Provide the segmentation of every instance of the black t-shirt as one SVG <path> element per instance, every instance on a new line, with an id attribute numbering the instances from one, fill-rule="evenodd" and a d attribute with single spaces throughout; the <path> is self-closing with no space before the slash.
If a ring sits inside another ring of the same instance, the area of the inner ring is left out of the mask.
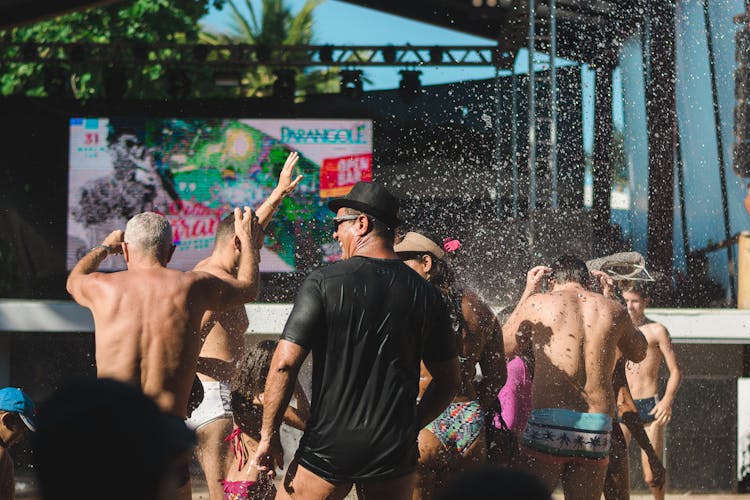
<path id="1" fill-rule="evenodd" d="M 333 482 L 354 482 L 366 479 L 394 477 L 411 472 L 416 467 L 418 427 L 416 405 L 421 360 L 444 361 L 456 356 L 456 342 L 445 303 L 437 290 L 400 261 L 354 257 L 312 272 L 301 287 L 281 338 L 312 350 L 313 360 L 311 415 L 297 453 L 299 463 L 321 477 Z"/>

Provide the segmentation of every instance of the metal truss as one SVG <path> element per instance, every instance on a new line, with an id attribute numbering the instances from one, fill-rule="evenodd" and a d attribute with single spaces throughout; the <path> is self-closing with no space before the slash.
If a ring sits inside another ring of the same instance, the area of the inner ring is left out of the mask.
<path id="1" fill-rule="evenodd" d="M 230 45 L 121 43 L 105 44 L 83 43 L 17 43 L 0 42 L 0 63 L 42 63 L 71 64 L 138 65 L 161 64 L 172 66 L 204 66 L 226 69 L 238 69 L 249 66 L 298 67 L 325 66 L 348 67 L 380 66 L 401 67 L 438 66 L 487 66 L 505 68 L 511 66 L 514 54 L 499 50 L 497 46 L 430 46 L 394 45 L 380 46 L 358 45 L 347 46 L 331 45 L 265 45 L 234 44 Z"/>

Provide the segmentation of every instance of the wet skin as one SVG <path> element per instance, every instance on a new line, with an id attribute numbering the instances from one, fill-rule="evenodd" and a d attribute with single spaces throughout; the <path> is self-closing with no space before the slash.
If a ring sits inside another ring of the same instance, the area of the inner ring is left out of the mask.
<path id="1" fill-rule="evenodd" d="M 612 380 L 618 348 L 628 360 L 639 361 L 645 356 L 646 344 L 644 337 L 633 325 L 623 307 L 615 301 L 588 290 L 578 283 L 570 282 L 562 284 L 555 284 L 551 292 L 542 294 L 537 293 L 527 296 L 518 306 L 504 327 L 509 329 L 508 335 L 516 334 L 531 342 L 535 360 L 534 379 L 532 387 L 532 408 L 563 408 L 586 413 L 602 413 L 613 416 L 615 401 Z M 566 498 L 599 498 L 603 488 L 607 462 L 576 463 L 565 466 L 546 462 L 522 452 L 522 466 L 539 476 L 551 491 L 562 478 Z"/>
<path id="2" fill-rule="evenodd" d="M 68 279 L 68 290 L 78 303 L 91 309 L 95 324 L 95 349 L 98 377 L 115 379 L 141 387 L 145 393 L 153 398 L 161 409 L 185 418 L 188 401 L 202 340 L 199 334 L 205 310 L 220 310 L 238 306 L 256 297 L 258 288 L 257 277 L 260 227 L 249 209 L 243 213 L 236 209 L 236 231 L 243 247 L 238 279 L 221 279 L 204 272 L 183 272 L 167 269 L 164 262 L 132 245 L 123 245 L 123 231 L 114 231 L 103 243 L 114 251 L 123 248 L 128 266 L 126 271 L 105 274 L 94 272 L 108 252 L 100 248 L 92 250 L 74 268 Z"/>

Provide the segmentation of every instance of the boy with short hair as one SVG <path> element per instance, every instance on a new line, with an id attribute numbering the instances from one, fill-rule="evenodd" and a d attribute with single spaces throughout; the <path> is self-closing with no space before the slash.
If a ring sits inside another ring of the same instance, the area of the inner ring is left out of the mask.
<path id="1" fill-rule="evenodd" d="M 660 459 L 663 459 L 664 431 L 672 416 L 672 406 L 682 378 L 681 372 L 669 333 L 663 325 L 650 319 L 645 316 L 645 308 L 649 306 L 651 301 L 650 295 L 642 282 L 637 282 L 624 288 L 623 294 L 632 322 L 642 331 L 648 343 L 646 359 L 638 363 L 628 363 L 626 371 L 628 384 L 649 438 Z M 655 499 L 663 499 L 665 495 L 664 484 L 659 487 L 651 485 L 653 479 L 647 456 L 642 452 L 642 457 L 645 479 Z M 663 358 L 666 363 L 669 373 L 669 379 L 663 396 L 659 399 L 658 390 L 658 373 Z M 623 426 L 623 432 L 628 443 L 631 437 L 628 429 Z"/>
<path id="2" fill-rule="evenodd" d="M 0 499 L 13 499 L 15 494 L 15 488 L 14 465 L 8 449 L 15 444 L 21 441 L 25 435 L 27 429 L 32 431 L 36 431 L 35 406 L 31 399 L 20 389 L 11 387 L 0 389 Z"/>

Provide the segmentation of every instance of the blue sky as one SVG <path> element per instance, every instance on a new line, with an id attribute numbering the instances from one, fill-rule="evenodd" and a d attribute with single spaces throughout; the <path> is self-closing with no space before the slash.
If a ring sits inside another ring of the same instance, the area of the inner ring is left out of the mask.
<path id="1" fill-rule="evenodd" d="M 383 45 L 392 44 L 433 45 L 492 45 L 492 40 L 418 22 L 335 0 L 327 0 L 315 9 L 315 44 L 343 44 Z M 494 77 L 495 69 L 490 67 L 422 67 L 422 83 L 426 85 L 468 80 L 483 79 Z M 593 72 L 584 67 L 582 74 L 583 96 L 584 148 L 590 152 L 593 142 L 593 95 L 594 83 Z M 397 88 L 400 80 L 399 67 L 386 68 L 365 68 L 365 73 L 372 83 L 364 85 L 366 90 Z M 215 32 L 230 32 L 231 9 L 226 5 L 221 11 L 212 8 L 209 14 L 202 19 L 202 24 L 207 30 Z M 613 113 L 616 127 L 622 129 L 622 108 L 619 72 L 615 73 L 615 103 Z M 526 53 L 523 49 L 516 59 L 515 71 L 524 74 L 528 69 Z M 304 4 L 304 0 L 286 0 L 292 12 L 297 12 Z M 236 0 L 239 6 L 244 9 L 244 1 Z M 260 0 L 253 0 L 259 10 Z"/>

